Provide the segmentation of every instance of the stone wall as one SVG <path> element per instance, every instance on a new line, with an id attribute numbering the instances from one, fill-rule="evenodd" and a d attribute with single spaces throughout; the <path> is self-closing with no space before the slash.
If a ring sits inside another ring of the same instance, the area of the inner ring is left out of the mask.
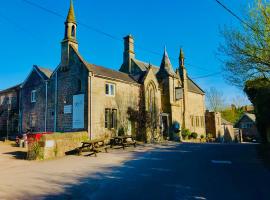
<path id="1" fill-rule="evenodd" d="M 23 86 L 21 91 L 22 93 L 22 99 L 21 103 L 22 107 L 21 113 L 22 111 L 22 132 L 26 132 L 28 129 L 32 129 L 33 132 L 44 132 L 45 130 L 45 109 L 46 103 L 45 98 L 46 94 L 45 83 L 42 79 L 37 73 L 37 72 L 33 70 L 30 76 L 27 80 Z M 36 102 L 31 102 L 31 92 L 36 89 Z M 29 118 L 32 118 L 32 122 L 35 121 L 33 125 L 31 127 L 31 119 Z"/>
<path id="2" fill-rule="evenodd" d="M 71 133 L 60 133 L 48 134 L 44 134 L 39 142 L 34 142 L 29 144 L 28 147 L 28 156 L 27 156 L 29 160 L 44 160 L 56 158 L 65 156 L 68 153 L 81 146 L 81 142 L 89 140 L 88 139 L 88 132 L 75 132 Z"/>
<path id="3" fill-rule="evenodd" d="M 191 132 L 195 132 L 199 134 L 199 136 L 201 135 L 205 135 L 205 99 L 204 95 L 199 94 L 192 92 L 188 92 L 188 106 L 186 114 L 188 115 L 186 124 L 186 128 L 190 130 Z M 192 124 L 192 120 L 193 118 L 193 122 Z M 197 120 L 198 122 L 198 123 L 196 122 Z"/>
<path id="4" fill-rule="evenodd" d="M 91 113 L 92 115 L 92 119 L 91 138 L 110 137 L 116 135 L 119 128 L 123 127 L 126 133 L 129 131 L 134 134 L 134 127 L 129 123 L 128 116 L 127 112 L 129 107 L 135 110 L 139 109 L 138 108 L 138 104 L 140 91 L 140 87 L 136 84 L 132 84 L 107 78 L 95 76 L 91 76 L 92 84 L 92 93 L 91 91 L 92 99 L 92 109 Z M 115 129 L 105 128 L 105 109 L 117 109 L 117 128 Z M 105 87 L 106 83 L 110 83 L 115 85 L 115 96 L 109 96 L 105 94 Z M 133 130 L 127 130 L 131 128 Z"/>
<path id="5" fill-rule="evenodd" d="M 9 135 L 16 134 L 17 134 L 19 130 L 18 130 L 19 110 L 19 86 L 3 92 L 0 91 L 0 137 L 3 137 L 7 135 L 7 128 L 8 130 Z"/>

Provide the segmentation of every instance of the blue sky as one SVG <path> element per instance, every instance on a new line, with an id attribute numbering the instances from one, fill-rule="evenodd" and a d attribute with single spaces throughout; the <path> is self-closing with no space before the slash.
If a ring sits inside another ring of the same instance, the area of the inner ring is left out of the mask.
<path id="1" fill-rule="evenodd" d="M 80 22 L 115 36 L 116 40 L 79 25 L 77 30 L 79 45 L 79 51 L 88 62 L 118 70 L 122 62 L 123 43 L 121 39 L 126 35 L 131 33 L 135 39 L 135 49 L 137 58 L 160 66 L 164 45 L 166 45 L 169 56 L 174 67 L 178 66 L 179 48 L 183 47 L 185 53 L 188 73 L 205 91 L 214 86 L 224 93 L 228 103 L 234 98 L 239 98 L 243 96 L 243 92 L 225 82 L 222 74 L 205 78 L 197 78 L 199 77 L 221 71 L 222 63 L 220 63 L 216 56 L 218 45 L 223 40 L 218 30 L 225 25 L 240 27 L 240 23 L 222 8 L 213 0 L 128 0 L 74 0 L 76 18 Z M 1 60 L 0 69 L 0 90 L 24 81 L 34 64 L 54 69 L 60 62 L 60 43 L 63 38 L 64 30 L 64 18 L 58 17 L 28 4 L 22 0 L 2 0 L 0 10 L 0 35 L 1 41 L 0 56 Z M 28 0 L 54 11 L 66 17 L 69 5 L 69 0 Z M 247 9 L 249 0 L 220 0 L 236 13 L 242 16 L 243 11 Z M 154 54 L 149 52 L 157 52 L 161 55 Z"/>

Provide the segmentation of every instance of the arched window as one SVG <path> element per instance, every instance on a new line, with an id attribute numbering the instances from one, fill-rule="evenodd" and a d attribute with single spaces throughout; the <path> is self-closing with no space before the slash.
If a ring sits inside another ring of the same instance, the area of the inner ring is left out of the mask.
<path id="1" fill-rule="evenodd" d="M 156 88 L 154 84 L 154 83 L 151 82 L 148 86 L 147 89 L 147 109 L 150 114 L 151 122 L 152 126 L 155 127 L 156 121 L 157 110 L 156 109 L 156 97 L 155 99 L 156 93 Z"/>
<path id="2" fill-rule="evenodd" d="M 72 26 L 71 36 L 74 37 L 75 37 L 75 33 L 76 35 L 75 31 L 76 33 L 75 25 Z"/>

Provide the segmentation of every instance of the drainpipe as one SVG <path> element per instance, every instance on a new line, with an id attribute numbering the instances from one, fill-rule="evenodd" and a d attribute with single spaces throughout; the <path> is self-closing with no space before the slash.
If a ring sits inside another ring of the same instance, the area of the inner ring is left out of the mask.
<path id="1" fill-rule="evenodd" d="M 89 138 L 91 141 L 92 137 L 92 76 L 91 72 L 89 72 L 88 81 L 88 132 Z"/>
<path id="2" fill-rule="evenodd" d="M 44 128 L 46 133 L 47 131 L 47 116 L 48 102 L 48 81 L 45 81 L 45 121 Z"/>
<path id="3" fill-rule="evenodd" d="M 19 133 L 22 134 L 22 86 L 20 86 L 19 95 Z"/>
<path id="4" fill-rule="evenodd" d="M 56 132 L 57 120 L 57 100 L 58 90 L 57 92 L 58 88 L 58 72 L 56 72 L 55 77 L 55 98 L 54 113 L 54 132 Z"/>

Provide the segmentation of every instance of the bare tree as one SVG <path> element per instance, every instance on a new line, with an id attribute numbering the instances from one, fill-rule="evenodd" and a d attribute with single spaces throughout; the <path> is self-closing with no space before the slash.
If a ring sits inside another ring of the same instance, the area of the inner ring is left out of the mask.
<path id="1" fill-rule="evenodd" d="M 225 104 L 225 98 L 223 97 L 223 93 L 215 88 L 213 87 L 211 87 L 210 90 L 206 91 L 207 108 L 211 111 L 216 111 L 214 112 L 220 111 L 224 108 Z"/>

